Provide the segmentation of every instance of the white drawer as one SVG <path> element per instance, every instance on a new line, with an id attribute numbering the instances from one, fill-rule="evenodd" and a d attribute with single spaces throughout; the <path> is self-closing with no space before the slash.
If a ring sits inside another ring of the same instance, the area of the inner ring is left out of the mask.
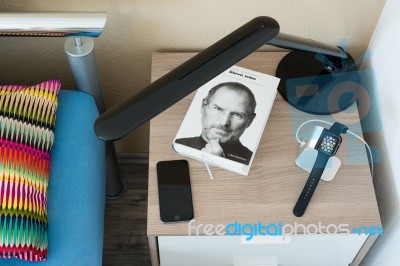
<path id="1" fill-rule="evenodd" d="M 158 237 L 158 241 L 161 266 L 233 266 L 235 260 L 237 265 L 275 265 L 286 266 L 294 265 L 297 266 L 348 266 L 352 261 L 368 236 L 362 235 L 348 234 L 350 235 L 294 235 L 290 236 L 290 240 L 283 243 L 259 244 L 243 244 L 240 236 L 162 236 Z"/>

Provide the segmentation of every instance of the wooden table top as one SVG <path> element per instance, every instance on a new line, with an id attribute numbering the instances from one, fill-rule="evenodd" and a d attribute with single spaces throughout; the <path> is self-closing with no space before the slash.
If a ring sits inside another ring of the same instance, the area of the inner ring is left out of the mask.
<path id="1" fill-rule="evenodd" d="M 215 180 L 210 180 L 203 163 L 175 154 L 171 147 L 172 142 L 191 102 L 194 92 L 150 121 L 148 212 L 147 232 L 148 236 L 171 235 L 188 235 L 188 223 L 162 224 L 160 220 L 156 171 L 156 162 L 164 160 L 188 159 L 190 167 L 194 210 L 196 224 L 227 224 L 237 221 L 241 223 L 275 223 L 279 222 L 291 224 L 297 223 L 308 224 L 348 224 L 350 229 L 361 226 L 376 226 L 381 224 L 373 185 L 365 148 L 362 143 L 348 134 L 343 137 L 343 142 L 337 156 L 342 160 L 342 165 L 334 180 L 330 182 L 321 181 L 304 216 L 299 218 L 292 215 L 292 210 L 309 175 L 294 164 L 299 146 L 294 136 L 297 128 L 304 121 L 315 118 L 330 121 L 338 121 L 347 124 L 351 130 L 361 135 L 361 128 L 357 109 L 355 104 L 343 113 L 332 116 L 317 116 L 304 113 L 289 106 L 278 93 L 250 171 L 249 176 L 243 176 L 215 167 L 211 167 Z M 276 65 L 287 52 L 256 52 L 236 64 L 243 67 L 275 76 Z M 196 53 L 155 53 L 152 62 L 152 80 L 154 81 L 194 55 Z"/>

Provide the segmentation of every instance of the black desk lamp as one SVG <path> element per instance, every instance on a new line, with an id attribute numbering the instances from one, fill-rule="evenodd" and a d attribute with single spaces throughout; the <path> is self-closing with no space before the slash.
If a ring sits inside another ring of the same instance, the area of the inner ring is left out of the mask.
<path id="1" fill-rule="evenodd" d="M 309 40 L 281 33 L 279 35 L 279 25 L 274 19 L 267 17 L 257 17 L 244 25 L 173 70 L 151 84 L 133 97 L 102 114 L 95 123 L 95 131 L 98 137 L 104 140 L 117 140 L 143 124 L 180 100 L 222 72 L 265 44 L 302 51 L 290 52 L 280 63 L 277 70 L 277 75 L 281 80 L 279 90 L 282 95 L 290 104 L 304 111 L 320 114 L 337 112 L 346 108 L 355 101 L 354 92 L 345 92 L 341 89 L 341 95 L 331 94 L 335 87 L 331 85 L 343 80 L 342 75 L 338 80 L 333 73 L 346 73 L 350 70 L 356 70 L 354 60 L 340 48 L 333 47 Z M 333 97 L 337 98 L 338 104 L 331 106 L 326 102 Z M 330 76 L 319 81 L 318 76 L 326 76 Z M 309 86 L 302 83 L 309 82 Z M 325 102 L 319 103 L 323 99 Z"/>

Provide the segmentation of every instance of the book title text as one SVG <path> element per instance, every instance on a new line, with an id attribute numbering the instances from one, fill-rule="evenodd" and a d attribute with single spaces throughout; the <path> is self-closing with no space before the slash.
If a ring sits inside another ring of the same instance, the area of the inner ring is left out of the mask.
<path id="1" fill-rule="evenodd" d="M 230 70 L 229 73 L 235 75 L 242 77 L 244 77 L 252 80 L 256 80 L 257 79 L 253 77 L 246 74 L 244 74 L 238 73 L 232 70 Z"/>

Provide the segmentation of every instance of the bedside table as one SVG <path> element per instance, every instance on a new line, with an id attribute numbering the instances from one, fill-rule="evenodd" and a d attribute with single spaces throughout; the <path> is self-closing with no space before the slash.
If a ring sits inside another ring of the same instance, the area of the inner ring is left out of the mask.
<path id="1" fill-rule="evenodd" d="M 310 119 L 318 119 L 334 122 L 334 120 L 347 124 L 352 131 L 362 135 L 357 108 L 355 104 L 344 112 L 330 116 L 316 116 L 304 113 L 289 106 L 278 93 L 250 171 L 249 176 L 243 176 L 215 167 L 211 168 L 215 179 L 210 181 L 204 163 L 175 154 L 170 146 L 191 102 L 194 92 L 150 121 L 148 208 L 147 231 L 153 265 L 196 265 L 277 265 L 339 265 L 358 264 L 377 237 L 354 232 L 347 235 L 334 233 L 307 235 L 301 230 L 300 234 L 290 236 L 281 241 L 269 239 L 261 239 L 261 243 L 248 242 L 240 236 L 206 236 L 204 230 L 200 230 L 201 236 L 195 236 L 197 226 L 208 224 L 215 226 L 219 224 L 227 225 L 236 222 L 242 224 L 271 223 L 315 225 L 321 224 L 325 226 L 345 224 L 350 230 L 364 226 L 368 228 L 381 224 L 365 147 L 348 134 L 343 137 L 343 142 L 337 156 L 342 160 L 342 165 L 335 179 L 330 182 L 321 181 L 304 216 L 299 218 L 292 215 L 292 210 L 309 175 L 294 164 L 299 146 L 294 136 L 298 125 Z M 187 159 L 190 166 L 195 220 L 192 224 L 191 236 L 187 236 L 189 223 L 162 224 L 160 220 L 156 171 L 156 162 L 163 160 L 176 160 Z M 237 65 L 275 76 L 276 65 L 287 52 L 256 52 L 244 59 Z M 152 81 L 157 79 L 194 55 L 194 53 L 153 53 Z"/>

